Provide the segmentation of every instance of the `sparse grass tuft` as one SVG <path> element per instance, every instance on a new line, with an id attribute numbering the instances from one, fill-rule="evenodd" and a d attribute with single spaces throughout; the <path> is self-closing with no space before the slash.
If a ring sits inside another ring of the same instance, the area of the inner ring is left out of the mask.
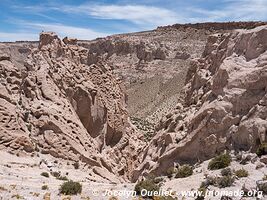
<path id="1" fill-rule="evenodd" d="M 240 178 L 244 177 L 248 177 L 249 174 L 247 170 L 243 169 L 238 169 L 240 170 L 235 171 L 235 175 Z"/>

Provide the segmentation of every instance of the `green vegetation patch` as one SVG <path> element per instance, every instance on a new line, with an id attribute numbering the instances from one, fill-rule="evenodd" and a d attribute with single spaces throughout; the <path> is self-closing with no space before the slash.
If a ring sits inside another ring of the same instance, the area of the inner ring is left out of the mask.
<path id="1" fill-rule="evenodd" d="M 217 156 L 210 161 L 208 165 L 208 169 L 213 170 L 221 169 L 225 168 L 229 166 L 231 162 L 231 157 L 227 152 L 226 154 L 222 154 Z"/>
<path id="2" fill-rule="evenodd" d="M 178 178 L 183 178 L 191 176 L 193 173 L 193 168 L 191 166 L 187 165 L 184 165 L 178 168 L 178 169 L 175 177 Z"/>
<path id="3" fill-rule="evenodd" d="M 68 195 L 73 195 L 80 194 L 82 190 L 82 186 L 79 182 L 75 182 L 71 180 L 70 180 L 66 182 L 65 182 L 60 186 L 59 191 L 61 194 Z"/>

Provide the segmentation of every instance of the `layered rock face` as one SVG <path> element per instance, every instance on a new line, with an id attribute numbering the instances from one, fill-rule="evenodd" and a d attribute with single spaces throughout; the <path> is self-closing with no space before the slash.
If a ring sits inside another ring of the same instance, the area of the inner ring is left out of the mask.
<path id="1" fill-rule="evenodd" d="M 141 174 L 152 173 L 157 175 L 166 173 L 167 168 L 176 164 L 193 163 L 210 158 L 224 150 L 249 150 L 254 151 L 259 144 L 267 140 L 267 40 L 267 26 L 262 26 L 251 30 L 239 30 L 223 34 L 216 34 L 209 37 L 202 57 L 197 61 L 192 63 L 187 75 L 187 85 L 185 86 L 186 96 L 184 104 L 178 104 L 175 110 L 162 119 L 157 128 L 157 133 L 148 146 L 144 151 L 141 165 L 135 172 L 133 179 L 136 180 Z"/>
<path id="2" fill-rule="evenodd" d="M 90 41 L 79 41 L 78 44 L 89 49 L 91 59 L 91 63 L 96 63 L 101 60 L 111 66 L 115 74 L 122 78 L 126 85 L 127 101 L 129 113 L 133 120 L 138 121 L 143 121 L 142 124 L 149 124 L 154 125 L 158 123 L 161 117 L 172 111 L 177 103 L 181 102 L 183 98 L 183 87 L 186 81 L 185 78 L 191 61 L 200 57 L 204 50 L 209 35 L 216 33 L 221 33 L 230 32 L 235 29 L 250 29 L 267 23 L 263 22 L 240 22 L 218 23 L 212 23 L 182 24 L 177 24 L 169 26 L 160 27 L 155 30 L 136 33 L 123 34 L 110 36 Z"/>
<path id="3" fill-rule="evenodd" d="M 208 36 L 211 32 L 203 29 L 198 30 L 193 28 L 183 29 L 170 28 L 165 30 L 161 29 L 137 33 L 123 34 L 111 36 L 104 38 L 97 39 L 93 41 L 79 41 L 78 44 L 88 49 L 90 53 L 92 63 L 96 63 L 100 60 L 111 66 L 115 74 L 122 78 L 126 85 L 127 101 L 129 114 L 132 118 L 143 119 L 152 124 L 156 123 L 160 120 L 161 116 L 166 114 L 172 110 L 182 97 L 182 89 L 184 85 L 186 73 L 191 59 L 199 58 L 204 50 L 206 41 Z"/>
<path id="4" fill-rule="evenodd" d="M 76 161 L 81 161 L 93 168 L 94 172 L 108 178 L 113 174 L 119 175 L 127 179 L 134 166 L 139 147 L 142 143 L 138 142 L 138 135 L 130 126 L 126 109 L 124 87 L 120 80 L 114 76 L 109 67 L 99 62 L 98 65 L 91 65 L 90 56 L 88 50 L 75 44 L 75 40 L 65 38 L 63 43 L 54 33 L 41 33 L 38 49 L 33 49 L 24 67 L 20 68 L 10 60 L 9 56 L 1 56 L 0 63 L 1 78 L 0 89 L 0 149 L 8 149 L 13 153 L 29 152 L 39 151 L 44 154 L 50 154 L 55 157 Z"/>

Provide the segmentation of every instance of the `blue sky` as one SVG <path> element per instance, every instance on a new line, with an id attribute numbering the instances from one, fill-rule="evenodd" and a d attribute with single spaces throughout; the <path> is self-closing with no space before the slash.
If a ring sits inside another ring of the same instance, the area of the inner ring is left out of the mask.
<path id="1" fill-rule="evenodd" d="M 267 0 L 134 0 L 100 0 L 96 1 L 84 0 L 66 0 L 62 1 L 58 0 L 0 0 L 0 24 L 0 41 L 33 40 L 38 40 L 39 34 L 42 30 L 56 32 L 62 37 L 67 36 L 82 39 L 92 39 L 113 34 L 140 31 L 153 29 L 162 25 L 168 25 L 176 23 L 189 23 L 213 21 L 257 21 L 255 20 L 267 21 Z"/>

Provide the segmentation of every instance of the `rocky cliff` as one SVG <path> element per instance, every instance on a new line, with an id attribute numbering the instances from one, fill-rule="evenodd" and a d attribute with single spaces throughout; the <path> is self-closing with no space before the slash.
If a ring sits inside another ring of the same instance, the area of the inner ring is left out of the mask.
<path id="1" fill-rule="evenodd" d="M 213 31 L 202 29 L 196 29 L 192 28 L 187 30 L 183 29 L 170 29 L 166 30 L 162 29 L 137 33 L 123 34 L 111 36 L 105 38 L 97 39 L 93 41 L 79 41 L 78 44 L 88 49 L 90 53 L 90 61 L 95 64 L 100 60 L 108 64 L 118 76 L 122 79 L 126 86 L 127 100 L 128 110 L 131 117 L 137 120 L 144 120 L 153 125 L 159 121 L 161 117 L 171 111 L 183 96 L 182 91 L 185 81 L 186 74 L 190 61 L 201 56 L 204 49 L 207 38 Z"/>
<path id="2" fill-rule="evenodd" d="M 114 177 L 114 174 L 127 179 L 133 169 L 139 149 L 138 135 L 130 125 L 126 108 L 124 87 L 120 80 L 115 76 L 107 65 L 98 63 L 98 65 L 90 64 L 90 55 L 87 49 L 76 45 L 74 41 L 67 38 L 63 42 L 53 33 L 41 33 L 39 46 L 31 51 L 24 65 L 17 65 L 8 54 L 2 54 L 0 60 L 1 81 L 0 86 L 0 149 L 8 149 L 11 153 L 18 154 L 25 152 L 31 153 L 38 151 L 43 154 L 49 154 L 55 157 L 75 161 L 81 161 L 92 167 L 94 172 L 112 181 L 120 180 Z"/>
<path id="3" fill-rule="evenodd" d="M 221 23 L 215 22 L 213 23 L 181 24 L 159 27 L 155 30 L 136 33 L 123 34 L 115 35 L 90 41 L 79 41 L 78 44 L 88 49 L 90 53 L 90 62 L 96 64 L 99 60 L 103 61 L 113 68 L 114 73 L 120 77 L 126 85 L 127 101 L 129 114 L 135 124 L 139 127 L 139 131 L 151 134 L 153 130 L 150 128 L 157 124 L 162 116 L 166 115 L 175 108 L 175 105 L 183 100 L 183 87 L 185 84 L 187 71 L 191 61 L 200 57 L 204 50 L 207 39 L 210 34 L 231 32 L 236 29 L 250 29 L 267 24 L 264 22 L 235 22 Z"/>
<path id="4" fill-rule="evenodd" d="M 164 117 L 158 125 L 156 134 L 149 144 L 144 150 L 143 157 L 141 158 L 142 164 L 135 172 L 134 181 L 142 174 L 152 173 L 157 175 L 166 173 L 166 169 L 177 164 L 190 163 L 191 164 L 208 159 L 225 150 L 250 150 L 255 152 L 257 146 L 261 143 L 266 142 L 267 130 L 267 36 L 267 26 L 262 26 L 251 30 L 237 30 L 230 33 L 218 34 L 211 35 L 208 39 L 205 49 L 201 58 L 192 63 L 187 74 L 187 83 L 185 87 L 186 95 L 183 105 L 179 103 L 175 110 Z"/>

